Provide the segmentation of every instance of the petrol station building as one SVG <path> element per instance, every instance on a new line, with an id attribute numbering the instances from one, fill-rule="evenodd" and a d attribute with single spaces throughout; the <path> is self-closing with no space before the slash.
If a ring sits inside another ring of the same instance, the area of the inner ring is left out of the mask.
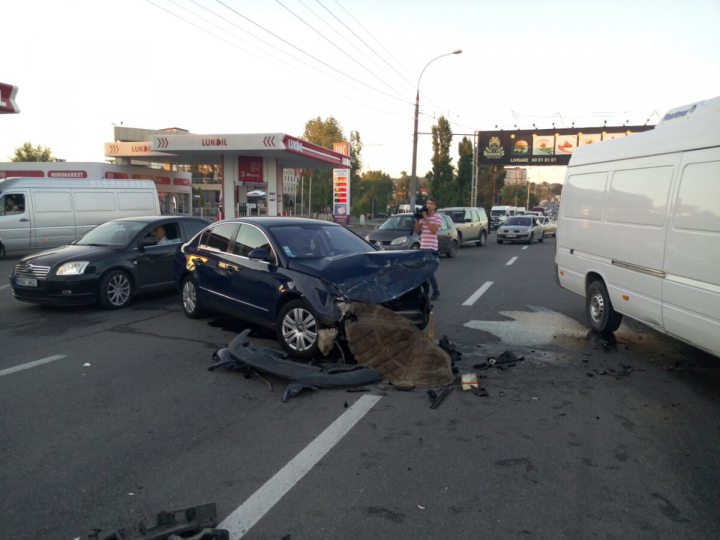
<path id="1" fill-rule="evenodd" d="M 193 134 L 178 128 L 163 130 L 150 130 L 122 127 L 115 127 L 115 142 L 105 144 L 105 156 L 114 160 L 116 165 L 131 165 L 137 163 L 153 164 L 169 170 L 196 165 L 218 165 L 221 172 L 221 199 L 224 218 L 238 217 L 240 203 L 247 203 L 247 194 L 258 189 L 266 192 L 268 217 L 281 215 L 284 189 L 283 171 L 289 169 L 323 169 L 350 170 L 350 161 L 347 143 L 341 145 L 343 153 L 330 150 L 284 133 L 234 134 Z"/>

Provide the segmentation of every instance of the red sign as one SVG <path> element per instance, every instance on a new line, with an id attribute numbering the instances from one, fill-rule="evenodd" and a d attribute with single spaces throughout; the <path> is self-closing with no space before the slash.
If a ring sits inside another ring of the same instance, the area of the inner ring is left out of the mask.
<path id="1" fill-rule="evenodd" d="M 188 186 L 190 185 L 190 181 L 188 179 L 180 178 L 176 178 L 172 181 L 176 185 L 184 186 Z"/>
<path id="2" fill-rule="evenodd" d="M 338 143 L 333 143 L 333 151 L 340 154 L 347 156 L 351 155 L 350 154 L 349 143 L 347 142 L 336 142 Z"/>
<path id="3" fill-rule="evenodd" d="M 7 84 L 0 83 L 0 114 L 18 114 L 20 111 L 15 101 L 15 99 L 19 87 Z"/>
<path id="4" fill-rule="evenodd" d="M 127 173 L 113 172 L 105 172 L 105 178 L 108 179 L 127 179 L 129 178 Z"/>
<path id="5" fill-rule="evenodd" d="M 243 156 L 238 156 L 238 180 L 246 182 L 263 182 L 263 157 Z"/>
<path id="6" fill-rule="evenodd" d="M 32 170 L 0 170 L 0 179 L 12 177 L 45 177 L 44 171 Z"/>
<path id="7" fill-rule="evenodd" d="M 162 177 L 150 175 L 132 174 L 132 179 L 140 179 L 153 180 L 157 184 L 170 184 L 171 182 L 170 177 Z"/>
<path id="8" fill-rule="evenodd" d="M 48 177 L 53 178 L 87 178 L 88 176 L 87 171 L 63 171 L 53 170 L 48 172 Z"/>

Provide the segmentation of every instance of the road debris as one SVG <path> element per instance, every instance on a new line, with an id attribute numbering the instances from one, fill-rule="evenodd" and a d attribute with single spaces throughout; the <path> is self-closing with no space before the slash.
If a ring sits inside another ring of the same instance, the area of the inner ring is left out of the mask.
<path id="1" fill-rule="evenodd" d="M 489 397 L 489 393 L 485 388 L 477 387 L 473 389 L 473 391 L 476 396 L 481 397 Z"/>
<path id="2" fill-rule="evenodd" d="M 292 398 L 296 396 L 303 390 L 315 391 L 319 389 L 315 386 L 294 381 L 288 384 L 282 398 L 282 402 L 286 403 Z"/>
<path id="3" fill-rule="evenodd" d="M 461 375 L 461 385 L 463 391 L 467 391 L 478 388 L 478 378 L 476 373 L 468 373 Z"/>
<path id="4" fill-rule="evenodd" d="M 435 410 L 442 402 L 447 396 L 448 394 L 454 390 L 454 387 L 448 386 L 443 389 L 438 395 L 433 389 L 428 390 L 428 395 L 431 401 L 430 408 Z"/>

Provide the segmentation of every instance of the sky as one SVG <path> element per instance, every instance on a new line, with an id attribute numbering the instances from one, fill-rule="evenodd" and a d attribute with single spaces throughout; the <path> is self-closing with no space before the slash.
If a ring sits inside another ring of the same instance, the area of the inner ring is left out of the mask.
<path id="1" fill-rule="evenodd" d="M 335 117 L 346 132 L 358 131 L 363 142 L 363 170 L 382 170 L 395 177 L 411 169 L 415 92 L 422 71 L 417 171 L 420 177 L 431 169 L 432 143 L 429 132 L 441 114 L 452 122 L 454 165 L 461 137 L 481 130 L 586 126 L 656 123 L 668 109 L 720 95 L 720 0 L 624 0 L 559 2 L 464 0 L 427 1 L 375 0 L 0 0 L 2 17 L 0 49 L 0 82 L 18 86 L 19 115 L 0 115 L 0 161 L 7 161 L 16 147 L 27 141 L 52 147 L 55 156 L 70 161 L 104 161 L 103 144 L 113 139 L 113 124 L 150 129 L 180 127 L 199 134 L 258 133 L 282 132 L 300 137 L 309 119 Z M 529 170 L 530 181 L 562 182 L 564 167 L 534 167 Z M 464 51 L 460 54 L 430 60 L 457 49 Z"/>

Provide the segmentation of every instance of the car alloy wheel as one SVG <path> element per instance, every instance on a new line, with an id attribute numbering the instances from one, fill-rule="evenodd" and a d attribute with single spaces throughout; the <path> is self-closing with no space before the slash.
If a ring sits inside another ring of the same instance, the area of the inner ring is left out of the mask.
<path id="1" fill-rule="evenodd" d="M 120 307 L 129 301 L 130 294 L 130 283 L 127 277 L 123 274 L 117 274 L 110 279 L 107 288 L 107 295 L 110 302 L 116 307 Z"/>
<path id="2" fill-rule="evenodd" d="M 282 337 L 281 344 L 289 352 L 294 355 L 305 357 L 312 356 L 317 352 L 317 344 L 318 324 L 314 316 L 308 310 L 302 301 L 293 301 L 290 309 L 281 311 L 282 318 L 280 332 Z"/>
<path id="3" fill-rule="evenodd" d="M 195 309 L 197 304 L 197 297 L 195 288 L 193 283 L 188 280 L 185 284 L 183 288 L 182 294 L 182 298 L 183 306 L 186 312 L 192 313 Z"/>
<path id="4" fill-rule="evenodd" d="M 475 242 L 478 247 L 482 247 L 486 245 L 487 239 L 487 233 L 483 230 L 480 235 L 479 241 Z"/>

